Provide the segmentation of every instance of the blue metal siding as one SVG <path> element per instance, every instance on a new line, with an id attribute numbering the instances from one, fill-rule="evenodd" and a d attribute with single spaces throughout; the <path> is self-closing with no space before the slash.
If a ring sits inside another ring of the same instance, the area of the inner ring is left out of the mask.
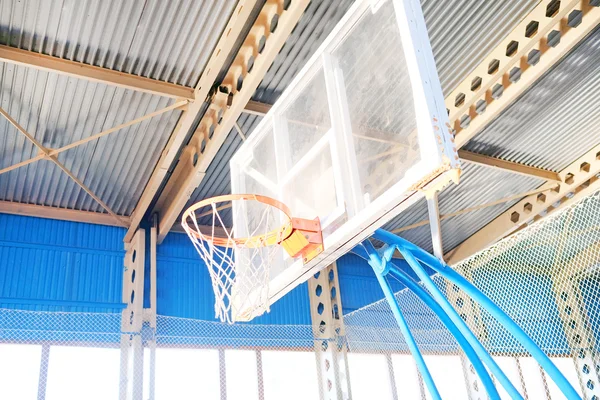
<path id="1" fill-rule="evenodd" d="M 121 228 L 37 218 L 0 214 L 0 308 L 47 311 L 113 312 L 121 308 L 122 277 L 124 252 L 122 239 L 125 231 Z"/>
<path id="2" fill-rule="evenodd" d="M 157 249 L 157 313 L 161 315 L 215 321 L 214 302 L 214 295 L 208 271 L 185 234 L 171 233 Z M 307 284 L 305 283 L 297 287 L 273 305 L 270 313 L 265 314 L 253 320 L 250 324 L 311 324 Z"/>

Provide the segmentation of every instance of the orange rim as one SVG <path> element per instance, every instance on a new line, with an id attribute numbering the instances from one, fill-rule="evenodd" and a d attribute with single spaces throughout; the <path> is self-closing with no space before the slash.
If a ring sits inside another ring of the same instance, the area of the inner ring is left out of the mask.
<path id="1" fill-rule="evenodd" d="M 269 246 L 279 244 L 292 234 L 292 219 L 290 209 L 283 203 L 275 199 L 266 196 L 250 194 L 233 194 L 213 197 L 206 199 L 194 204 L 185 211 L 182 217 L 182 225 L 188 233 L 203 241 L 208 241 L 215 245 L 225 247 L 231 247 L 234 245 L 242 245 L 253 248 Z M 217 237 L 208 238 L 188 225 L 187 218 L 196 219 L 195 213 L 198 209 L 218 203 L 231 202 L 235 200 L 250 201 L 256 201 L 279 209 L 286 217 L 288 220 L 277 229 L 268 232 L 264 234 L 249 237 L 239 238 Z"/>

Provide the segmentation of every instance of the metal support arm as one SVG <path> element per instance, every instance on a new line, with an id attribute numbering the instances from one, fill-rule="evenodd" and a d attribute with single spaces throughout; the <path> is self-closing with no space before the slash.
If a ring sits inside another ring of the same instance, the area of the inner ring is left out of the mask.
<path id="1" fill-rule="evenodd" d="M 369 241 L 364 241 L 362 245 L 366 254 L 368 255 L 369 263 L 373 268 L 375 274 L 393 313 L 408 347 L 414 359 L 425 384 L 430 392 L 432 398 L 436 400 L 442 400 L 439 393 L 427 366 L 414 338 L 396 300 L 392 289 L 386 277 L 388 271 L 383 270 L 385 266 L 382 262 L 373 246 Z"/>
<path id="2" fill-rule="evenodd" d="M 382 229 L 377 229 L 372 237 L 390 245 L 395 246 L 404 254 L 409 254 L 409 258 L 413 258 L 428 266 L 445 278 L 456 285 L 484 308 L 508 330 L 532 356 L 548 374 L 560 389 L 567 399 L 578 399 L 580 398 L 577 392 L 560 371 L 539 347 L 506 313 L 470 282 L 464 278 L 450 267 L 442 263 L 436 258 L 410 242 Z"/>
<path id="3" fill-rule="evenodd" d="M 500 399 L 499 395 L 489 374 L 472 346 L 439 304 L 422 288 L 410 277 L 403 271 L 390 261 L 382 259 L 369 242 L 367 240 L 362 247 L 353 248 L 353 252 L 370 262 L 373 260 L 372 266 L 379 280 L 378 266 L 382 266 L 381 271 L 387 271 L 386 274 L 390 274 L 396 278 L 408 288 L 412 292 L 428 307 L 432 310 L 456 340 L 475 369 L 491 399 Z M 516 396 L 509 390 L 507 390 L 513 398 L 522 399 L 517 391 Z M 390 303 L 391 308 L 396 307 Z"/>

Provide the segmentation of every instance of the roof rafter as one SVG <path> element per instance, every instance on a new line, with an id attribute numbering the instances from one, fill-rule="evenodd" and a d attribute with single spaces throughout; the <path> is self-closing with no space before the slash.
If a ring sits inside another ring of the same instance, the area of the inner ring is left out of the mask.
<path id="1" fill-rule="evenodd" d="M 600 171 L 600 145 L 597 145 L 584 155 L 573 162 L 559 174 L 564 182 L 559 184 L 548 182 L 540 188 L 548 188 L 554 185 L 554 189 L 535 195 L 530 195 L 525 197 L 454 249 L 444 256 L 450 266 L 468 257 L 500 239 L 514 232 L 525 224 L 539 217 L 541 213 L 552 211 L 573 203 L 600 188 L 600 181 L 596 176 Z"/>
<path id="2" fill-rule="evenodd" d="M 0 107 L 0 114 L 4 116 L 8 121 L 11 124 L 40 150 L 44 155 L 44 157 L 51 161 L 56 165 L 78 185 L 91 197 L 105 209 L 114 219 L 119 225 L 127 227 L 129 225 L 118 215 L 89 188 L 80 180 L 57 159 L 56 155 L 51 155 L 50 150 L 45 147 L 15 121 L 4 109 Z"/>
<path id="3" fill-rule="evenodd" d="M 283 0 L 267 0 L 220 87 L 226 87 L 226 92 L 219 91 L 213 98 L 209 109 L 204 115 L 189 144 L 182 152 L 178 164 L 158 200 L 154 209 L 159 215 L 159 231 L 158 238 L 159 244 L 171 229 L 190 196 L 203 179 L 208 168 L 228 134 L 241 114 L 277 55 L 299 20 L 310 0 L 295 0 L 290 3 Z M 271 33 L 274 18 L 277 18 L 276 29 Z M 253 60 L 251 73 L 248 72 L 249 60 Z M 134 226 L 133 223 L 127 237 L 133 234 Z M 238 90 L 239 80 L 243 80 L 242 88 Z"/>
<path id="4" fill-rule="evenodd" d="M 203 105 L 211 91 L 220 71 L 227 61 L 228 56 L 234 48 L 239 37 L 259 0 L 240 0 L 232 14 L 194 90 L 194 100 L 190 101 L 189 105 L 180 118 L 153 172 L 131 217 L 131 225 L 125 236 L 124 241 L 129 242 L 133 237 L 143 217 L 148 211 L 163 183 L 172 165 L 178 156 L 186 138 L 203 110 Z M 259 37 L 255 40 L 260 40 L 259 32 L 250 33 Z M 254 56 L 251 52 L 248 56 Z"/>
<path id="5" fill-rule="evenodd" d="M 0 61 L 52 72 L 101 83 L 173 98 L 194 100 L 194 89 L 184 86 L 117 71 L 51 56 L 26 50 L 0 45 Z"/>
<path id="6" fill-rule="evenodd" d="M 3 201 L 0 201 L 0 213 L 46 218 L 70 221 L 96 224 L 123 227 L 109 214 L 77 210 L 55 207 L 37 205 Z M 130 221 L 128 217 L 119 215 L 120 220 L 127 224 Z"/>
<path id="7" fill-rule="evenodd" d="M 548 181 L 561 182 L 560 175 L 556 172 L 529 166 L 522 164 L 480 154 L 459 149 L 458 154 L 461 160 L 480 165 L 522 175 L 542 179 Z"/>

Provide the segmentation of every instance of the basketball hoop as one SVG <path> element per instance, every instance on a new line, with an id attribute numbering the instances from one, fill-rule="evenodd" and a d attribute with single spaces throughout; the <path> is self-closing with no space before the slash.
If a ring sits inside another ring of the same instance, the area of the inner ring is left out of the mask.
<path id="1" fill-rule="evenodd" d="M 215 315 L 222 321 L 230 323 L 241 320 L 248 320 L 269 310 L 269 282 L 271 265 L 281 245 L 292 258 L 302 257 L 305 264 L 323 251 L 322 237 L 319 219 L 311 220 L 292 218 L 290 209 L 280 201 L 266 196 L 247 194 L 236 194 L 213 197 L 195 204 L 185 211 L 182 218 L 182 225 L 209 271 L 215 296 Z"/>

